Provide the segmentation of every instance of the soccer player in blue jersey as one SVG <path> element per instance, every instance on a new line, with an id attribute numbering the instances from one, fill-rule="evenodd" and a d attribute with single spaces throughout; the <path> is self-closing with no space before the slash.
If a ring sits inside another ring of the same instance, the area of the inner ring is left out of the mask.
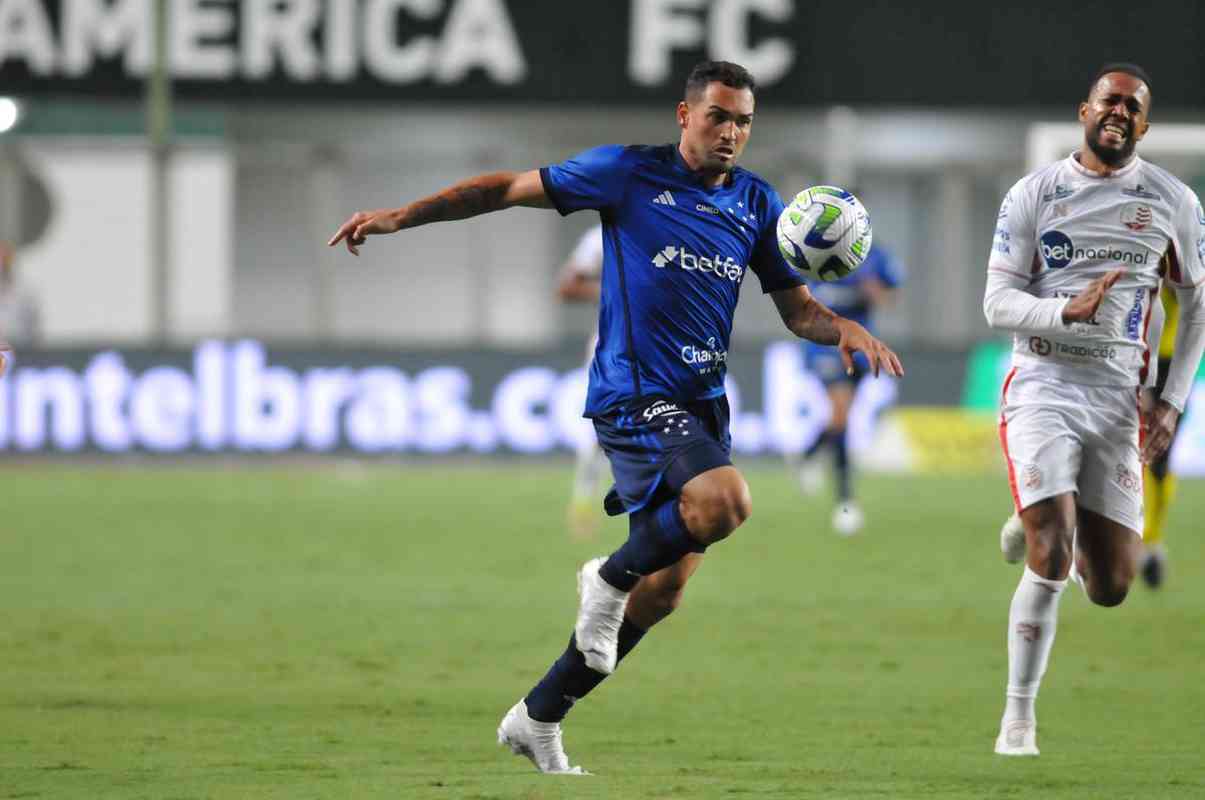
<path id="1" fill-rule="evenodd" d="M 807 455 L 800 471 L 800 483 L 805 492 L 813 491 L 817 481 L 815 456 L 825 447 L 832 450 L 836 501 L 832 521 L 833 529 L 843 535 L 854 535 L 863 525 L 863 515 L 853 496 L 847 432 L 849 414 L 858 384 L 868 371 L 869 363 L 862 353 L 855 354 L 853 374 L 848 373 L 838 351 L 830 346 L 810 340 L 803 343 L 805 364 L 825 385 L 831 408 L 831 416 L 827 428 Z M 830 282 L 815 281 L 809 284 L 813 297 L 827 306 L 835 313 L 872 330 L 872 314 L 875 309 L 888 303 L 903 279 L 903 269 L 887 250 L 875 244 L 862 267 L 838 280 Z"/>
<path id="2" fill-rule="evenodd" d="M 585 415 L 592 419 L 616 481 L 604 504 L 610 514 L 629 514 L 629 539 L 612 555 L 587 562 L 577 575 L 581 607 L 569 645 L 535 687 L 506 714 L 498 730 L 499 742 L 528 757 L 542 773 L 580 773 L 563 752 L 560 723 L 571 707 L 609 675 L 649 628 L 673 612 L 707 548 L 731 534 L 752 512 L 748 485 L 730 460 L 729 411 L 723 390 L 729 340 L 740 286 L 751 269 L 773 299 L 786 326 L 798 336 L 837 347 L 848 370 L 855 352 L 865 353 L 871 373 L 903 374 L 897 356 L 856 322 L 839 317 L 814 298 L 777 250 L 775 226 L 784 204 L 769 183 L 735 165 L 748 140 L 754 116 L 754 79 L 743 67 L 726 62 L 703 62 L 691 72 L 677 112 L 680 141 L 662 146 L 602 146 L 538 170 L 480 175 L 401 208 L 357 213 L 340 227 L 328 244 L 343 242 L 355 254 L 366 238 L 432 222 L 461 219 L 514 206 L 598 211 L 604 228 L 604 258 L 598 344 L 590 371 Z"/>

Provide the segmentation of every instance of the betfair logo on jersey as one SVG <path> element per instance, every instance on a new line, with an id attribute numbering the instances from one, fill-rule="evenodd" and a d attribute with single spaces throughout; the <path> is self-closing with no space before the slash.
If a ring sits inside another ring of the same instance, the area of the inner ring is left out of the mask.
<path id="1" fill-rule="evenodd" d="M 1076 247 L 1069 236 L 1059 230 L 1050 230 L 1040 237 L 1039 248 L 1043 260 L 1049 269 L 1061 269 L 1066 267 L 1074 260 L 1085 260 L 1108 261 L 1120 264 L 1129 264 L 1144 265 L 1148 263 L 1150 253 L 1127 251 L 1112 245 L 1097 247 Z"/>
<path id="2" fill-rule="evenodd" d="M 674 263 L 686 272 L 710 273 L 734 282 L 739 281 L 746 267 L 738 263 L 731 257 L 723 257 L 717 253 L 714 257 L 700 256 L 690 252 L 679 246 L 669 245 L 664 247 L 651 259 L 654 267 L 662 269 Z"/>

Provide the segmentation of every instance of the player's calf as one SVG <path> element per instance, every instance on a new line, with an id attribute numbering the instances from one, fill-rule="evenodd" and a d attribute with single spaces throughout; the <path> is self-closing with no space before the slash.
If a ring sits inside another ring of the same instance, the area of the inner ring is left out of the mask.
<path id="1" fill-rule="evenodd" d="M 678 563 L 642 579 L 631 593 L 627 607 L 627 617 L 643 630 L 647 630 L 673 613 L 679 606 L 684 595 L 686 583 L 701 563 L 702 554 L 690 553 L 683 557 Z"/>
<path id="2" fill-rule="evenodd" d="M 730 466 L 716 468 L 697 476 L 686 483 L 682 490 L 680 508 L 682 518 L 692 538 L 703 545 L 708 546 L 725 538 L 748 519 L 752 512 L 752 501 L 748 485 L 738 470 Z"/>

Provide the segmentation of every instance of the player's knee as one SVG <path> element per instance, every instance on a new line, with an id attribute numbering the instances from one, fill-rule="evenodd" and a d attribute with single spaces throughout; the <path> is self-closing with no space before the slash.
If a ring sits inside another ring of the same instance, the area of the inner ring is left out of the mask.
<path id="1" fill-rule="evenodd" d="M 1042 577 L 1057 580 L 1065 578 L 1070 569 L 1072 554 L 1072 532 L 1057 520 L 1051 519 L 1038 526 L 1030 538 L 1029 549 L 1030 549 L 1029 562 Z"/>
<path id="2" fill-rule="evenodd" d="M 705 492 L 683 496 L 681 509 L 683 518 L 694 537 L 706 544 L 712 544 L 725 538 L 748 519 L 752 512 L 752 501 L 748 485 L 739 474 L 735 473 L 727 479 L 717 481 Z"/>
<path id="3" fill-rule="evenodd" d="M 1112 570 L 1100 575 L 1091 575 L 1085 583 L 1086 592 L 1091 602 L 1097 605 L 1107 607 L 1113 607 L 1121 605 L 1127 597 L 1129 588 L 1134 578 L 1134 570 L 1131 564 L 1116 564 Z"/>

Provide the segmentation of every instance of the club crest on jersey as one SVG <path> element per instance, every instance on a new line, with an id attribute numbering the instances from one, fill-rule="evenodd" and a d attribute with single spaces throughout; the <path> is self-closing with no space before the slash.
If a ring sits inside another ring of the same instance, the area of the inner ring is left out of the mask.
<path id="1" fill-rule="evenodd" d="M 1152 209 L 1148 205 L 1141 203 L 1129 203 L 1121 210 L 1121 222 L 1129 229 L 1133 231 L 1140 231 L 1146 229 L 1151 223 L 1153 219 L 1153 214 Z"/>
<path id="2" fill-rule="evenodd" d="M 1124 195 L 1143 199 L 1158 200 L 1162 200 L 1161 196 L 1148 190 L 1143 184 L 1139 183 L 1132 188 L 1123 188 L 1120 192 Z"/>

